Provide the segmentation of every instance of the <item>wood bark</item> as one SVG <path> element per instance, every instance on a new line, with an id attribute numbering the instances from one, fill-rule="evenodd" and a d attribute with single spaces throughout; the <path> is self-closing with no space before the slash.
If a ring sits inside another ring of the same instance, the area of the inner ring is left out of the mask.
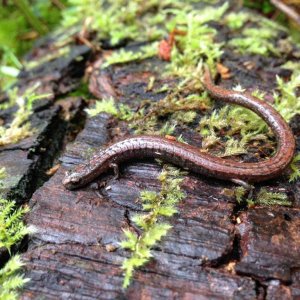
<path id="1" fill-rule="evenodd" d="M 17 144 L 0 149 L 1 166 L 7 167 L 8 176 L 2 189 L 9 197 L 23 203 L 28 197 L 31 210 L 25 221 L 36 228 L 37 232 L 30 237 L 22 258 L 25 262 L 26 277 L 31 278 L 22 294 L 22 299 L 252 299 L 300 299 L 300 213 L 299 182 L 289 183 L 286 176 L 256 186 L 257 190 L 262 186 L 272 190 L 286 192 L 292 202 L 292 207 L 246 207 L 238 204 L 224 190 L 235 188 L 234 184 L 194 174 L 186 175 L 182 187 L 187 196 L 179 205 L 179 213 L 170 220 L 173 227 L 163 241 L 153 249 L 153 259 L 135 273 L 133 281 L 127 290 L 122 289 L 123 274 L 120 268 L 122 262 L 130 253 L 120 248 L 119 243 L 124 237 L 122 228 L 135 228 L 131 217 L 142 209 L 138 199 L 143 189 L 158 191 L 160 187 L 157 177 L 162 167 L 153 160 L 134 160 L 120 166 L 120 176 L 117 180 L 111 173 L 106 174 L 87 187 L 72 191 L 66 190 L 61 183 L 66 171 L 90 157 L 94 151 L 132 132 L 126 123 L 104 113 L 86 120 L 83 113 L 84 103 L 78 98 L 57 99 L 75 89 L 86 73 L 91 73 L 88 82 L 91 98 L 105 98 L 112 96 L 120 103 L 126 104 L 136 111 L 143 100 L 157 102 L 167 94 L 153 92 L 165 83 L 175 88 L 179 81 L 160 76 L 166 63 L 155 58 L 102 68 L 103 55 L 98 53 L 92 56 L 89 48 L 73 43 L 67 56 L 58 56 L 22 74 L 18 86 L 22 90 L 40 80 L 39 92 L 52 92 L 52 97 L 37 104 L 31 121 L 36 130 L 35 134 Z M 221 61 L 232 72 L 229 79 L 218 79 L 218 84 L 230 88 L 238 83 L 250 90 L 259 89 L 266 92 L 266 99 L 272 101 L 272 90 L 276 85 L 276 74 L 287 79 L 290 75 L 290 71 L 281 67 L 286 58 L 239 55 L 226 48 Z M 186 141 L 201 148 L 201 137 L 194 129 L 196 124 L 175 129 L 174 136 L 182 135 Z M 47 38 L 39 43 L 25 59 L 36 61 L 46 56 L 54 40 Z M 36 190 L 48 177 L 44 174 L 59 154 L 61 167 L 49 180 Z M 221 42 L 231 37 L 225 28 L 215 25 L 219 32 L 217 41 Z M 300 135 L 299 117 L 295 117 L 290 123 L 298 140 Z M 0 118 L 6 121 L 11 120 L 15 108 L 0 113 Z M 152 92 L 146 88 L 152 75 L 156 78 Z M 125 49 L 137 49 L 140 45 L 133 43 Z M 277 40 L 286 39 L 286 34 L 282 33 Z M 289 59 L 296 60 L 291 49 Z M 80 130 L 73 143 L 68 143 L 76 134 Z M 204 115 L 200 112 L 197 122 Z M 250 155 L 245 160 L 254 158 Z M 84 128 L 80 132 L 82 122 Z"/>

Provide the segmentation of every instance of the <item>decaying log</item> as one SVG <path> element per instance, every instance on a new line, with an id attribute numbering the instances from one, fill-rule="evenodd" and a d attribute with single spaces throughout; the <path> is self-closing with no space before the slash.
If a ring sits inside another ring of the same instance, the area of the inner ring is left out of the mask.
<path id="1" fill-rule="evenodd" d="M 162 169 L 161 165 L 153 160 L 131 161 L 120 166 L 120 177 L 116 179 L 112 173 L 105 174 L 88 186 L 74 191 L 67 191 L 61 183 L 66 171 L 87 159 L 100 148 L 134 131 L 125 123 L 105 113 L 88 119 L 73 143 L 67 143 L 74 126 L 80 127 L 86 117 L 83 112 L 85 104 L 78 98 L 69 98 L 68 93 L 78 87 L 87 70 L 92 71 L 88 85 L 93 98 L 106 98 L 113 96 L 118 103 L 126 104 L 136 112 L 145 101 L 157 102 L 166 96 L 166 91 L 156 92 L 167 82 L 171 90 L 178 85 L 179 80 L 160 76 L 167 63 L 155 58 L 102 68 L 104 54 L 98 53 L 90 59 L 91 51 L 88 47 L 72 43 L 70 49 L 61 51 L 55 39 L 48 37 L 40 42 L 26 58 L 32 67 L 23 72 L 17 85 L 21 91 L 40 82 L 37 92 L 52 93 L 50 97 L 35 104 L 31 124 L 36 129 L 33 135 L 16 144 L 0 148 L 0 159 L 8 174 L 1 191 L 8 197 L 22 203 L 28 198 L 31 210 L 25 221 L 36 228 L 37 232 L 29 237 L 28 248 L 21 256 L 25 263 L 26 277 L 30 278 L 22 294 L 22 299 L 264 299 L 296 299 L 300 297 L 300 243 L 299 228 L 300 212 L 299 183 L 289 183 L 286 176 L 258 185 L 257 190 L 262 186 L 287 192 L 292 207 L 248 207 L 239 204 L 225 190 L 235 187 L 232 183 L 189 173 L 184 178 L 182 188 L 186 195 L 184 201 L 178 205 L 179 213 L 169 220 L 173 227 L 165 238 L 153 250 L 153 259 L 134 274 L 133 282 L 127 290 L 122 289 L 123 274 L 120 265 L 130 253 L 120 248 L 119 243 L 124 237 L 123 228 L 137 229 L 132 221 L 133 215 L 142 210 L 138 198 L 143 189 L 157 191 L 161 188 L 157 177 Z M 239 55 L 226 47 L 222 57 L 222 64 L 230 70 L 229 78 L 217 78 L 217 83 L 229 88 L 238 84 L 252 91 L 258 88 L 266 93 L 266 100 L 273 102 L 272 90 L 276 87 L 276 74 L 287 79 L 292 71 L 280 67 L 286 59 L 277 57 L 263 57 L 256 55 Z M 181 136 L 190 144 L 201 147 L 201 136 L 194 130 L 204 111 L 200 108 L 198 118 L 193 124 L 176 128 L 173 135 Z M 61 167 L 46 183 L 36 190 L 48 177 L 45 173 L 59 154 Z M 225 27 L 213 23 L 218 32 L 217 43 L 231 37 Z M 0 112 L 0 118 L 7 122 L 11 120 L 16 107 Z M 300 135 L 299 115 L 290 123 L 299 142 Z M 141 46 L 135 42 L 123 47 L 134 50 Z M 283 31 L 275 41 L 276 45 L 287 37 Z M 149 81 L 154 75 L 155 79 L 152 89 L 148 89 Z M 249 161 L 254 158 L 251 154 L 242 158 Z M 71 40 L 75 32 L 70 32 L 66 38 Z M 293 46 L 287 55 L 293 58 Z M 0 260 L 7 254 L 0 252 Z M 68 98 L 57 100 L 65 94 Z"/>

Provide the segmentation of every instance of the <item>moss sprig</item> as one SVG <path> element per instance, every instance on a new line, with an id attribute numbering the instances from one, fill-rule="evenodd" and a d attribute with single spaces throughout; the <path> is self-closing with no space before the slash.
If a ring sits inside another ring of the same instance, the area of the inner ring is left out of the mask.
<path id="1" fill-rule="evenodd" d="M 210 116 L 206 116 L 201 119 L 197 130 L 202 134 L 203 138 L 202 147 L 207 150 L 216 146 L 218 146 L 218 150 L 215 154 L 219 156 L 228 156 L 244 154 L 253 143 L 259 141 L 266 141 L 270 137 L 272 137 L 272 133 L 268 130 L 268 126 L 266 124 L 261 118 L 251 111 L 240 106 L 226 105 L 218 111 L 214 110 Z M 269 147 L 273 147 L 273 143 L 269 143 Z M 223 149 L 223 152 L 220 148 L 220 145 Z M 237 139 L 237 134 L 240 137 Z M 222 142 L 220 141 L 222 136 Z"/>
<path id="2" fill-rule="evenodd" d="M 140 232 L 139 234 L 128 229 L 124 229 L 125 240 L 121 242 L 121 247 L 130 251 L 131 252 L 131 256 L 123 261 L 122 267 L 125 276 L 123 283 L 124 288 L 128 287 L 132 279 L 134 271 L 149 261 L 152 257 L 151 249 L 162 239 L 172 227 L 165 219 L 172 217 L 177 211 L 176 205 L 184 198 L 185 193 L 181 190 L 180 185 L 182 182 L 184 173 L 173 167 L 165 165 L 162 171 L 158 178 L 161 184 L 161 190 L 157 192 L 146 190 L 141 192 L 141 199 L 143 210 L 148 213 L 135 214 L 132 218 L 133 223 L 139 228 Z"/>
<path id="3" fill-rule="evenodd" d="M 297 153 L 294 157 L 291 164 L 290 163 L 291 172 L 289 176 L 289 181 L 291 182 L 295 181 L 300 178 L 300 153 Z"/>
<path id="4" fill-rule="evenodd" d="M 138 0 L 83 0 L 69 0 L 70 8 L 63 11 L 63 19 L 62 26 L 69 27 L 79 23 L 83 24 L 88 17 L 91 20 L 89 29 L 95 31 L 100 39 L 104 39 L 109 40 L 112 45 L 116 45 L 123 40 L 148 41 L 152 41 L 163 38 L 166 33 L 165 26 L 166 21 L 172 14 L 172 10 L 192 10 L 192 6 L 186 1 L 155 0 L 146 2 Z"/>
<path id="5" fill-rule="evenodd" d="M 34 129 L 31 126 L 29 119 L 32 113 L 33 103 L 38 100 L 49 97 L 52 94 L 37 94 L 34 92 L 38 86 L 36 85 L 31 88 L 27 89 L 21 96 L 17 96 L 17 92 L 15 89 L 13 93 L 8 94 L 11 98 L 8 102 L 9 106 L 16 105 L 18 106 L 18 110 L 17 110 L 11 123 L 7 126 L 0 126 L 0 146 L 16 143 L 25 138 L 30 136 L 34 133 Z"/>
<path id="6" fill-rule="evenodd" d="M 96 101 L 95 106 L 91 108 L 85 109 L 86 113 L 91 117 L 93 117 L 103 112 L 108 113 L 120 119 L 121 120 L 129 121 L 133 119 L 134 115 L 134 114 L 130 108 L 130 107 L 126 105 L 121 103 L 117 105 L 114 98 L 113 97 L 109 97 L 109 98 Z"/>
<path id="7" fill-rule="evenodd" d="M 19 295 L 18 291 L 30 280 L 28 278 L 24 278 L 24 275 L 20 274 L 20 270 L 23 266 L 24 265 L 21 260 L 19 255 L 15 255 L 8 261 L 4 267 L 4 268 L 0 269 L 0 299 L 3 300 L 15 300 L 19 299 Z"/>
<path id="8" fill-rule="evenodd" d="M 148 58 L 157 55 L 158 42 L 154 42 L 148 45 L 144 46 L 143 46 L 137 51 L 134 52 L 129 50 L 125 50 L 122 48 L 121 50 L 113 52 L 112 55 L 108 56 L 102 66 L 102 68 L 106 68 L 110 65 L 122 63 L 128 63 L 134 61 L 147 59 Z"/>
<path id="9" fill-rule="evenodd" d="M 240 38 L 234 38 L 229 41 L 228 45 L 232 47 L 240 53 L 243 54 L 248 53 L 253 54 L 257 54 L 265 56 L 272 54 L 278 56 L 280 53 L 276 47 L 273 43 L 274 38 L 279 34 L 273 29 L 265 27 L 260 28 L 247 28 L 243 30 L 243 36 Z"/>
<path id="10" fill-rule="evenodd" d="M 27 206 L 21 207 L 16 210 L 16 205 L 14 201 L 10 201 L 2 198 L 0 198 L 0 248 L 5 247 L 9 252 L 13 245 L 20 241 L 24 236 L 32 232 L 32 229 L 26 226 L 22 221 L 22 219 L 29 210 Z"/>
<path id="11" fill-rule="evenodd" d="M 17 209 L 15 202 L 0 198 L 0 249 L 4 248 L 11 252 L 11 247 L 22 240 L 24 236 L 34 231 L 34 229 L 25 225 L 22 220 L 25 214 L 29 211 L 28 206 L 21 207 Z M 19 299 L 18 291 L 20 290 L 29 279 L 23 278 L 25 277 L 19 273 L 23 265 L 20 259 L 19 255 L 15 255 L 7 262 L 4 268 L 0 269 L 0 299 L 7 300 L 15 300 Z"/>
<path id="12" fill-rule="evenodd" d="M 195 76 L 195 72 L 199 64 L 205 58 L 211 70 L 215 70 L 215 62 L 218 61 L 222 54 L 222 44 L 214 42 L 217 31 L 206 24 L 210 21 L 219 21 L 228 8 L 228 3 L 224 3 L 223 5 L 217 8 L 208 7 L 203 9 L 201 13 L 194 11 L 187 14 L 185 11 L 179 11 L 167 25 L 170 31 L 175 28 L 186 33 L 177 37 L 176 38 L 176 44 L 172 51 L 171 62 L 168 68 L 171 74 L 183 78 L 187 78 Z"/>
<path id="13" fill-rule="evenodd" d="M 1 168 L 0 169 L 0 189 L 2 188 L 4 183 L 3 180 L 4 179 L 5 179 L 7 175 L 6 169 L 7 168 L 3 167 Z"/>
<path id="14" fill-rule="evenodd" d="M 292 205 L 291 201 L 289 200 L 287 195 L 284 193 L 275 192 L 271 192 L 264 188 L 262 188 L 257 195 L 255 202 L 256 203 L 260 205 L 273 206 L 273 205 L 290 206 Z"/>
<path id="15" fill-rule="evenodd" d="M 200 88 L 196 81 L 187 81 L 187 82 L 176 88 L 164 98 L 155 103 L 151 103 L 151 105 L 146 112 L 140 111 L 133 116 L 130 127 L 135 130 L 135 134 L 158 134 L 162 131 L 158 126 L 158 118 L 164 117 L 164 118 L 168 117 L 172 126 L 176 126 L 178 124 L 184 124 L 191 123 L 195 118 L 197 112 L 208 110 L 211 106 L 211 102 L 206 92 L 200 92 Z"/>
<path id="16" fill-rule="evenodd" d="M 229 28 L 233 30 L 237 30 L 241 28 L 245 25 L 246 22 L 250 20 L 251 16 L 249 13 L 243 12 L 231 12 L 225 16 L 225 23 Z"/>
<path id="17" fill-rule="evenodd" d="M 6 176 L 6 169 L 7 168 L 3 167 L 1 168 L 0 169 L 0 180 L 4 179 Z"/>
<path id="18" fill-rule="evenodd" d="M 275 107 L 285 119 L 288 123 L 295 115 L 300 113 L 300 96 L 297 96 L 296 90 L 300 85 L 300 69 L 295 69 L 292 74 L 290 80 L 285 81 L 278 76 L 276 77 L 277 83 L 277 92 L 273 93 L 275 103 L 274 104 Z"/>
<path id="19" fill-rule="evenodd" d="M 227 44 L 232 47 L 238 52 L 242 54 L 248 53 L 251 54 L 256 54 L 265 56 L 272 55 L 279 56 L 280 52 L 274 43 L 278 35 L 279 31 L 285 31 L 287 29 L 277 23 L 262 16 L 258 16 L 252 13 L 246 12 L 231 12 L 225 17 L 224 22 L 231 30 L 236 31 L 238 30 L 241 31 L 241 37 L 236 37 L 229 40 Z M 255 27 L 250 27 L 245 25 L 250 21 Z"/>
<path id="20" fill-rule="evenodd" d="M 250 207 L 254 205 L 272 206 L 276 205 L 285 206 L 291 206 L 292 204 L 290 200 L 288 198 L 287 194 L 284 193 L 274 192 L 269 191 L 265 188 L 261 188 L 257 195 L 253 198 L 249 199 L 250 198 L 245 198 L 247 191 L 244 187 L 240 186 L 239 186 L 235 188 L 233 193 L 236 200 L 236 201 L 240 204 L 245 201 Z"/>

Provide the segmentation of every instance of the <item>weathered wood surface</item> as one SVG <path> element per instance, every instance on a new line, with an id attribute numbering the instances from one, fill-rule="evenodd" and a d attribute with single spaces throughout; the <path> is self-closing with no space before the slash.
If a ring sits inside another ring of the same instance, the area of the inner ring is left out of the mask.
<path id="1" fill-rule="evenodd" d="M 123 236 L 122 229 L 134 226 L 131 220 L 134 213 L 142 209 L 137 200 L 142 189 L 159 190 L 158 175 L 162 168 L 154 161 L 133 161 L 121 166 L 121 176 L 116 180 L 110 173 L 98 179 L 97 183 L 73 192 L 65 190 L 61 183 L 66 170 L 82 162 L 100 147 L 131 132 L 124 122 L 120 122 L 105 113 L 86 121 L 83 129 L 72 144 L 68 144 L 61 158 L 62 166 L 52 178 L 36 191 L 30 201 L 31 211 L 27 218 L 27 224 L 37 227 L 37 233 L 30 237 L 27 251 L 22 255 L 26 265 L 26 276 L 31 279 L 23 291 L 22 299 L 255 299 L 300 299 L 300 215 L 299 183 L 289 184 L 285 176 L 260 185 L 279 190 L 285 190 L 293 204 L 292 208 L 278 207 L 256 207 L 245 209 L 224 193 L 224 188 L 233 188 L 230 183 L 191 174 L 185 177 L 182 187 L 187 196 L 179 206 L 179 213 L 171 221 L 173 229 L 153 251 L 154 259 L 136 272 L 132 285 L 126 290 L 121 289 L 123 276 L 120 267 L 122 260 L 130 254 L 118 247 Z M 54 96 L 37 103 L 31 124 L 37 129 L 35 134 L 15 145 L 0 149 L 1 166 L 5 166 L 8 174 L 3 190 L 21 203 L 46 179 L 45 173 L 60 149 L 69 127 L 68 118 L 63 118 L 63 108 L 67 106 L 72 118 L 81 123 L 83 106 L 80 100 L 67 99 L 56 102 L 57 98 L 68 93 L 78 86 L 86 70 L 86 62 L 93 65 L 93 73 L 89 80 L 89 89 L 96 98 L 112 96 L 134 109 L 144 100 L 159 101 L 166 94 L 147 91 L 150 76 L 156 76 L 154 89 L 161 87 L 166 81 L 175 87 L 177 82 L 159 77 L 165 64 L 157 58 L 101 69 L 102 57 L 88 59 L 91 51 L 85 46 L 73 45 L 67 55 L 54 57 L 23 74 L 18 85 L 21 90 L 40 81 L 39 91 L 50 93 Z M 248 55 L 238 56 L 226 48 L 221 61 L 231 70 L 232 76 L 229 80 L 220 80 L 219 84 L 229 87 L 239 84 L 251 90 L 258 88 L 266 92 L 266 98 L 272 100 L 272 90 L 275 86 L 275 76 L 289 77 L 290 71 L 279 67 L 285 60 L 281 58 L 269 58 Z M 52 45 L 56 40 L 45 39 L 27 57 L 28 61 L 41 60 L 51 52 L 55 53 L 61 47 Z M 190 127 L 176 128 L 175 135 L 182 134 L 185 140 L 194 145 L 201 147 L 201 137 Z M 298 141 L 300 137 L 299 116 L 290 122 Z M 13 109 L 0 113 L 0 118 L 6 121 L 12 117 Z M 226 29 L 218 27 L 220 42 L 228 37 Z M 285 39 L 284 32 L 278 39 Z M 289 58 L 294 59 L 291 52 Z M 139 47 L 133 44 L 131 48 Z"/>
<path id="2" fill-rule="evenodd" d="M 46 93 L 50 95 L 45 99 L 37 101 L 33 104 L 33 112 L 29 120 L 34 134 L 14 144 L 0 147 L 0 167 L 5 169 L 6 177 L 1 180 L 0 191 L 1 196 L 10 199 L 15 200 L 18 204 L 22 204 L 29 199 L 34 191 L 46 181 L 49 177 L 46 173 L 53 163 L 66 138 L 66 133 L 71 130 L 72 123 L 83 108 L 83 103 L 81 99 L 77 98 L 67 98 L 59 102 L 55 101 L 59 96 L 73 89 L 80 84 L 80 81 L 84 71 L 84 67 L 87 57 L 90 52 L 89 48 L 81 46 L 74 46 L 74 50 L 70 47 L 69 55 L 62 57 L 57 56 L 52 64 L 48 62 L 43 64 L 39 64 L 29 72 L 21 74 L 20 79 L 17 83 L 16 86 L 20 95 L 27 89 L 36 85 L 36 94 L 42 94 Z M 35 48 L 27 57 L 28 61 L 32 62 L 39 59 L 47 54 L 51 45 L 50 41 L 46 39 L 45 44 L 41 44 L 39 48 Z M 17 106 L 15 106 L 0 111 L 0 123 L 9 124 L 17 110 Z M 0 247 L 0 265 L 3 265 L 8 259 L 7 251 Z M 1 102 L 5 102 L 7 99 L 4 95 Z M 64 116 L 68 113 L 68 119 Z M 81 59 L 77 60 L 80 55 Z"/>
<path id="3" fill-rule="evenodd" d="M 122 273 L 119 266 L 127 253 L 117 247 L 123 236 L 122 229 L 131 225 L 131 215 L 141 207 L 135 201 L 142 189 L 149 188 L 156 190 L 159 188 L 156 178 L 160 169 L 155 163 L 137 162 L 122 167 L 122 177 L 117 180 L 107 177 L 107 185 L 98 191 L 92 186 L 73 192 L 65 190 L 61 183 L 66 168 L 62 168 L 44 186 L 35 193 L 31 202 L 32 210 L 27 221 L 38 228 L 38 232 L 35 236 L 25 257 L 32 281 L 27 287 L 28 291 L 24 293 L 24 299 L 35 297 L 42 293 L 52 291 L 50 295 L 54 298 L 64 295 L 75 299 L 86 298 L 114 299 L 120 296 L 132 298 L 149 297 L 153 299 L 195 297 L 202 295 L 208 297 L 225 299 L 234 297 L 248 299 L 255 297 L 255 282 L 247 276 L 242 277 L 226 272 L 219 267 L 228 263 L 228 258 L 232 255 L 235 238 L 235 229 L 230 219 L 230 215 L 234 205 L 226 197 L 221 195 L 222 186 L 215 186 L 214 182 L 192 176 L 187 177 L 183 186 L 189 195 L 180 206 L 180 213 L 172 222 L 173 228 L 169 234 L 154 252 L 154 261 L 138 271 L 133 284 L 126 292 L 121 289 Z M 95 127 L 99 130 L 93 132 L 93 147 L 101 147 L 108 137 L 106 129 L 109 119 L 107 115 L 101 115 L 88 122 L 85 130 L 81 132 L 75 143 L 67 152 L 63 159 L 67 164 L 80 162 L 85 156 L 86 151 L 92 146 L 90 133 Z M 57 288 L 57 279 L 62 278 Z M 55 271 L 49 273 L 49 267 Z M 116 249 L 112 253 L 109 249 Z"/>
<path id="4" fill-rule="evenodd" d="M 132 227 L 131 216 L 141 208 L 136 200 L 143 189 L 159 190 L 157 178 L 160 168 L 156 163 L 148 161 L 134 161 L 121 166 L 121 177 L 114 180 L 112 174 L 106 175 L 98 180 L 99 185 L 93 185 L 74 191 L 66 191 L 61 183 L 65 170 L 85 160 L 91 153 L 111 140 L 129 133 L 128 128 L 108 115 L 102 114 L 87 121 L 85 128 L 78 136 L 74 144 L 68 146 L 66 152 L 62 158 L 63 166 L 46 184 L 35 193 L 30 203 L 32 208 L 27 222 L 37 227 L 38 231 L 31 240 L 27 253 L 23 256 L 27 265 L 27 274 L 31 279 L 23 294 L 23 299 L 32 299 L 43 295 L 50 299 L 64 298 L 79 299 L 253 299 L 295 299 L 300 298 L 298 272 L 300 257 L 299 211 L 295 202 L 294 208 L 267 207 L 256 207 L 243 212 L 236 211 L 237 207 L 234 200 L 224 195 L 224 188 L 232 188 L 231 184 L 190 174 L 184 179 L 183 188 L 187 195 L 186 199 L 179 205 L 180 212 L 172 221 L 173 228 L 165 239 L 154 251 L 154 260 L 135 273 L 133 284 L 126 291 L 122 290 L 122 272 L 120 268 L 121 262 L 129 254 L 117 246 L 123 237 L 122 228 Z M 156 59 L 128 65 L 121 65 L 101 71 L 98 62 L 90 82 L 90 90 L 99 97 L 114 95 L 120 101 L 135 107 L 144 99 L 158 100 L 165 95 L 145 92 L 150 76 L 159 74 L 159 61 Z M 276 189 L 283 188 L 289 193 L 291 200 L 297 197 L 293 186 L 288 184 L 287 179 L 283 177 L 266 184 Z M 258 69 L 262 77 L 268 79 L 260 81 L 261 89 L 269 87 L 269 70 L 262 67 L 269 63 L 262 59 Z M 186 128 L 182 132 L 186 140 L 192 144 L 198 145 L 202 142 L 191 129 Z M 240 218 L 241 224 L 235 224 L 236 216 Z M 242 66 L 237 66 L 235 70 L 239 73 Z M 106 182 L 105 187 L 100 184 Z M 159 80 L 157 86 L 162 84 Z"/>
<path id="5" fill-rule="evenodd" d="M 86 46 L 75 46 L 69 51 L 67 56 L 58 56 L 48 63 L 39 64 L 30 71 L 24 72 L 20 75 L 20 79 L 16 85 L 20 94 L 25 90 L 32 86 L 38 86 L 35 90 L 36 94 L 49 94 L 48 98 L 35 102 L 32 115 L 30 118 L 31 128 L 33 128 L 33 133 L 30 137 L 26 138 L 15 144 L 0 147 L 0 151 L 1 167 L 5 167 L 7 175 L 3 181 L 0 188 L 0 192 L 8 197 L 21 203 L 32 194 L 34 190 L 44 182 L 47 177 L 45 174 L 46 170 L 50 167 L 62 144 L 68 125 L 64 119 L 62 113 L 62 106 L 54 102 L 55 99 L 78 86 L 83 75 L 85 62 L 90 51 Z M 50 41 L 46 39 L 45 44 L 41 43 L 40 48 L 35 49 L 27 55 L 26 61 L 31 62 L 38 61 L 47 54 L 51 45 Z M 0 110 L 0 119 L 2 122 L 9 123 L 18 107 L 14 106 L 5 110 Z M 69 108 L 70 117 L 76 115 L 76 111 L 80 106 L 79 99 Z M 80 60 L 76 59 L 80 56 Z"/>

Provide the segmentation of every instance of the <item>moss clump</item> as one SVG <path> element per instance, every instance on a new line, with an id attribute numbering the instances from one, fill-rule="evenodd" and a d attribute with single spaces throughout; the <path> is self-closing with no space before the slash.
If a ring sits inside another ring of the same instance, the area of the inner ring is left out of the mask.
<path id="1" fill-rule="evenodd" d="M 197 129 L 204 137 L 202 145 L 204 149 L 209 149 L 218 146 L 214 154 L 223 157 L 244 154 L 248 152 L 248 147 L 252 146 L 253 143 L 267 140 L 268 136 L 272 136 L 272 132 L 269 132 L 265 122 L 253 112 L 240 106 L 226 105 L 218 111 L 215 111 L 209 116 L 202 118 Z M 269 147 L 274 147 L 271 143 Z"/>
<path id="2" fill-rule="evenodd" d="M 292 204 L 288 197 L 285 193 L 271 192 L 264 188 L 261 189 L 256 196 L 255 199 L 245 199 L 246 193 L 247 195 L 247 190 L 243 187 L 239 186 L 234 189 L 234 190 L 233 194 L 236 199 L 236 201 L 240 204 L 245 201 L 246 201 L 249 207 L 256 205 L 272 206 L 276 205 L 287 206 L 291 206 Z"/>
<path id="3" fill-rule="evenodd" d="M 248 13 L 242 12 L 234 12 L 227 14 L 225 17 L 225 23 L 229 28 L 233 30 L 237 30 L 243 27 L 247 21 L 249 21 L 251 17 Z"/>
<path id="4" fill-rule="evenodd" d="M 143 108 L 137 113 L 134 114 L 130 127 L 134 130 L 136 134 L 170 134 L 169 130 L 166 131 L 167 128 L 174 130 L 177 125 L 192 123 L 196 117 L 196 112 L 203 111 L 209 109 L 211 105 L 211 101 L 208 97 L 206 92 L 199 92 L 200 88 L 199 79 L 196 79 L 182 84 L 182 85 L 176 88 L 163 99 L 156 103 L 151 103 L 150 107 L 147 110 Z M 163 126 L 163 128 L 159 128 L 158 123 L 158 118 L 166 118 L 171 121 L 166 121 L 166 125 Z"/>
<path id="5" fill-rule="evenodd" d="M 292 205 L 291 201 L 289 201 L 287 196 L 285 193 L 271 192 L 264 188 L 263 187 L 257 195 L 255 202 L 256 203 L 260 205 L 273 206 L 273 205 L 290 206 Z"/>
<path id="6" fill-rule="evenodd" d="M 265 56 L 272 54 L 278 56 L 279 54 L 278 49 L 274 46 L 273 41 L 278 33 L 274 29 L 268 28 L 260 27 L 262 28 L 248 28 L 243 31 L 243 37 L 239 38 L 234 38 L 229 41 L 228 45 L 232 47 L 240 53 L 243 54 L 248 53 L 253 54 L 257 54 Z"/>
<path id="7" fill-rule="evenodd" d="M 127 63 L 132 61 L 141 60 L 154 56 L 157 54 L 158 43 L 156 42 L 155 42 L 148 45 L 144 46 L 139 49 L 140 50 L 135 52 L 127 50 L 129 51 L 127 51 L 122 48 L 121 50 L 113 52 L 113 54 L 108 57 L 107 57 L 105 62 L 102 66 L 102 68 L 105 68 L 112 64 Z"/>
<path id="8" fill-rule="evenodd" d="M 116 108 L 114 99 L 111 97 L 107 99 L 103 99 L 100 101 L 96 101 L 96 103 L 94 107 L 93 108 L 89 108 L 85 110 L 90 117 L 93 117 L 97 115 L 102 112 L 104 112 L 117 116 L 118 114 L 117 108 Z"/>
<path id="9" fill-rule="evenodd" d="M 241 31 L 241 36 L 233 38 L 228 41 L 227 45 L 231 47 L 238 52 L 242 54 L 256 54 L 264 56 L 274 55 L 279 57 L 280 53 L 278 48 L 275 44 L 276 38 L 280 31 L 286 31 L 286 29 L 275 22 L 261 16 L 258 16 L 252 13 L 244 12 L 231 12 L 225 17 L 224 22 L 231 30 L 236 31 L 238 30 Z M 248 26 L 248 22 L 251 22 L 252 27 Z"/>
<path id="10" fill-rule="evenodd" d="M 15 206 L 15 202 L 6 200 L 7 199 L 0 198 L 0 248 L 4 247 L 10 251 L 11 247 L 22 239 L 26 235 L 31 232 L 31 229 L 24 225 L 22 221 L 23 215 L 29 211 L 27 206 L 16 209 Z"/>
<path id="11" fill-rule="evenodd" d="M 297 96 L 296 90 L 300 85 L 300 68 L 298 69 L 294 69 L 289 81 L 285 81 L 278 76 L 276 77 L 277 81 L 277 90 L 278 91 L 274 92 L 275 107 L 285 119 L 288 123 L 295 115 L 300 113 L 300 96 Z"/>
<path id="12" fill-rule="evenodd" d="M 221 47 L 223 45 L 214 41 L 217 31 L 211 27 L 207 25 L 207 22 L 220 20 L 228 8 L 228 3 L 226 3 L 218 8 L 208 7 L 204 9 L 200 13 L 196 11 L 189 12 L 188 14 L 184 11 L 178 12 L 177 15 L 166 25 L 171 29 L 175 28 L 186 34 L 183 34 L 176 36 L 176 43 L 172 51 L 171 62 L 168 69 L 171 74 L 184 78 L 192 78 L 199 75 L 199 70 L 197 73 L 197 69 L 205 57 L 205 59 L 211 70 L 215 70 L 215 63 L 220 59 L 222 52 Z"/>
<path id="13" fill-rule="evenodd" d="M 121 40 L 151 41 L 163 38 L 166 32 L 164 28 L 166 22 L 173 13 L 173 11 L 182 10 L 192 10 L 191 1 L 185 1 L 155 0 L 146 2 L 139 0 L 87 0 L 83 1 L 77 0 L 68 0 L 70 7 L 63 12 L 63 20 L 62 24 L 65 28 L 79 23 L 83 23 L 85 18 L 89 18 L 90 29 L 97 32 L 98 38 L 102 39 L 109 40 L 112 45 L 117 45 Z"/>
<path id="14" fill-rule="evenodd" d="M 126 105 L 122 104 L 120 104 L 117 106 L 113 97 L 109 97 L 111 98 L 101 100 L 96 102 L 95 106 L 93 108 L 89 108 L 85 110 L 90 117 L 93 117 L 103 112 L 108 113 L 120 119 L 120 120 L 124 120 L 128 121 L 132 119 L 134 115 L 130 108 Z"/>

